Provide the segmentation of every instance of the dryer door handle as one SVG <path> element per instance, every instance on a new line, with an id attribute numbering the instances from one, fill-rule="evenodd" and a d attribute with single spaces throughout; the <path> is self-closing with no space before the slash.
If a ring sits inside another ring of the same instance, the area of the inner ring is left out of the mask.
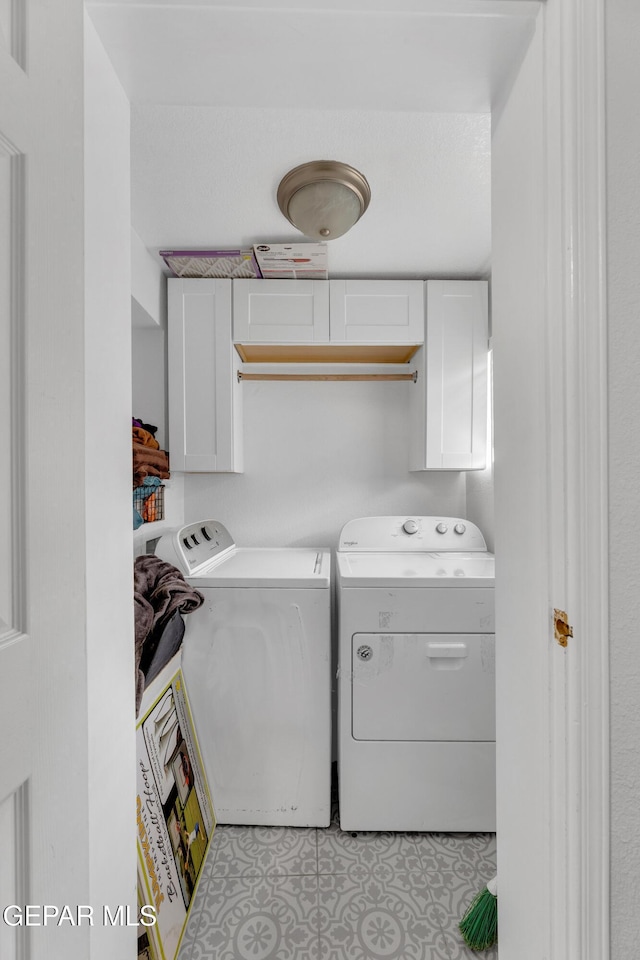
<path id="1" fill-rule="evenodd" d="M 466 658 L 468 654 L 467 644 L 463 642 L 427 642 L 427 650 L 426 655 L 430 658 Z"/>

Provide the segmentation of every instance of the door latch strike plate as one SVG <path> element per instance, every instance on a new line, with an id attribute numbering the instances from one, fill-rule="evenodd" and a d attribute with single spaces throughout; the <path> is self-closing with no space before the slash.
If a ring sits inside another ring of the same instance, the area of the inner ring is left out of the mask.
<path id="1" fill-rule="evenodd" d="M 556 641 L 563 647 L 567 646 L 569 637 L 573 637 L 573 628 L 569 623 L 567 613 L 554 607 L 554 632 Z"/>

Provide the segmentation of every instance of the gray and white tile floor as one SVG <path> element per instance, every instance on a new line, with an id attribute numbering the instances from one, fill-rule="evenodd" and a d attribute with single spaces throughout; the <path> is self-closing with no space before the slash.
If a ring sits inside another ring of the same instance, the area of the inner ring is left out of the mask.
<path id="1" fill-rule="evenodd" d="M 464 960 L 480 957 L 497 960 L 497 946 L 481 954 L 472 953 L 463 942 L 456 925 L 469 902 L 495 872 L 496 850 L 494 834 L 342 833 L 336 807 L 331 826 L 327 829 L 220 826 L 216 827 L 179 954 L 179 960 Z"/>

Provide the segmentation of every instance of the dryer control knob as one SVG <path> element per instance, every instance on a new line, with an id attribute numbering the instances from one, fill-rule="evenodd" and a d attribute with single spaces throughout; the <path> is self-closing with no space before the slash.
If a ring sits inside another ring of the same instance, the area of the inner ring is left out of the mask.
<path id="1" fill-rule="evenodd" d="M 466 530 L 466 527 L 464 523 L 459 523 L 454 526 L 454 532 L 459 535 L 460 535 L 464 534 Z"/>
<path id="2" fill-rule="evenodd" d="M 440 534 L 444 534 L 447 532 L 448 528 L 446 524 L 444 523 L 439 523 L 436 527 L 436 531 Z"/>
<path id="3" fill-rule="evenodd" d="M 403 525 L 403 529 L 407 534 L 412 535 L 418 532 L 419 527 L 416 521 L 412 519 L 407 519 Z"/>

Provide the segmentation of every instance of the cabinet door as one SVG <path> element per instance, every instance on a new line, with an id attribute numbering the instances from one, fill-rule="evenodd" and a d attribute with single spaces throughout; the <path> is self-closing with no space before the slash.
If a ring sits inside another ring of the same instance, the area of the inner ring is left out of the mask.
<path id="1" fill-rule="evenodd" d="M 427 281 L 427 293 L 425 345 L 417 356 L 418 380 L 412 396 L 412 438 L 411 469 L 463 470 L 484 469 L 486 465 L 488 329 L 487 286 L 486 281 Z"/>
<path id="2" fill-rule="evenodd" d="M 330 338 L 332 342 L 365 343 L 422 343 L 424 339 L 424 281 L 368 280 L 330 280 Z"/>
<path id="3" fill-rule="evenodd" d="M 231 280 L 168 279 L 169 446 L 172 470 L 191 472 L 242 472 L 241 436 L 241 393 L 236 374 L 240 364 L 232 343 Z"/>
<path id="4" fill-rule="evenodd" d="M 233 288 L 234 308 L 234 342 L 241 343 L 327 343 L 329 339 L 329 300 L 328 281 L 298 280 L 235 280 Z"/>

